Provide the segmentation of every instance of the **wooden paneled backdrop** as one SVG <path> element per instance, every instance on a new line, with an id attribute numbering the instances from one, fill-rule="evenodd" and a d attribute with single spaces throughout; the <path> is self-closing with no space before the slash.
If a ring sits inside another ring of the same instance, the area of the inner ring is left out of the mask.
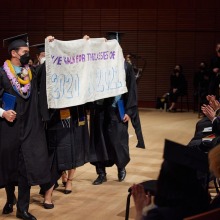
<path id="1" fill-rule="evenodd" d="M 91 37 L 104 37 L 107 31 L 120 31 L 125 33 L 121 43 L 125 55 L 128 53 L 132 53 L 141 57 L 135 61 L 138 67 L 142 68 L 146 60 L 147 64 L 138 87 L 139 102 L 139 106 L 146 107 L 155 107 L 155 98 L 169 91 L 169 76 L 175 64 L 181 64 L 188 83 L 189 100 L 192 107 L 193 99 L 193 93 L 192 82 L 194 73 L 198 68 L 199 62 L 204 60 L 209 63 L 211 57 L 215 52 L 215 44 L 220 41 L 220 0 L 128 0 L 124 1 L 120 0 L 39 0 L 25 0 L 9 1 L 1 0 L 0 15 L 0 39 L 28 32 L 30 44 L 42 43 L 47 35 L 52 35 L 61 40 L 69 40 L 81 38 L 85 33 Z M 7 57 L 7 50 L 1 47 L 0 58 L 1 64 Z M 33 49 L 32 53 L 33 57 L 35 53 Z"/>

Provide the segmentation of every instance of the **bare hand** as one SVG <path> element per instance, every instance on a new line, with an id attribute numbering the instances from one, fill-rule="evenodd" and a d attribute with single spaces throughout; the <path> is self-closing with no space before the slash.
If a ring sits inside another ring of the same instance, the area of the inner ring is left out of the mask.
<path id="1" fill-rule="evenodd" d="M 176 93 L 178 89 L 176 88 L 174 88 L 173 91 L 173 93 Z"/>
<path id="2" fill-rule="evenodd" d="M 210 100 L 209 104 L 214 110 L 215 111 L 219 109 L 220 107 L 220 105 L 219 100 L 218 102 L 215 98 L 214 100 Z"/>
<path id="3" fill-rule="evenodd" d="M 130 120 L 129 114 L 128 116 L 126 113 L 123 119 L 123 122 L 126 122 Z"/>
<path id="4" fill-rule="evenodd" d="M 47 40 L 50 42 L 53 42 L 55 38 L 53 37 L 55 36 L 47 36 L 46 39 Z"/>
<path id="5" fill-rule="evenodd" d="M 7 121 L 12 122 L 15 120 L 16 116 L 16 112 L 12 110 L 6 110 L 8 111 L 4 111 L 2 117 L 3 115 L 3 119 L 4 117 Z"/>
<path id="6" fill-rule="evenodd" d="M 87 35 L 85 35 L 84 34 L 83 39 L 88 40 L 91 38 Z"/>
<path id="7" fill-rule="evenodd" d="M 219 72 L 219 68 L 214 68 L 213 71 L 214 73 L 218 73 Z"/>
<path id="8" fill-rule="evenodd" d="M 133 197 L 134 202 L 136 210 L 136 219 L 141 219 L 142 215 L 143 208 L 146 206 L 150 205 L 151 203 L 151 196 L 150 194 L 146 195 L 146 193 L 145 193 L 143 185 L 139 184 L 138 185 L 134 184 L 131 189 L 131 193 Z"/>
<path id="9" fill-rule="evenodd" d="M 207 95 L 206 98 L 208 102 L 209 102 L 216 99 L 217 98 L 213 95 Z"/>
<path id="10" fill-rule="evenodd" d="M 215 112 L 211 106 L 207 105 L 203 105 L 201 108 L 201 109 L 206 116 L 212 121 L 215 117 Z"/>

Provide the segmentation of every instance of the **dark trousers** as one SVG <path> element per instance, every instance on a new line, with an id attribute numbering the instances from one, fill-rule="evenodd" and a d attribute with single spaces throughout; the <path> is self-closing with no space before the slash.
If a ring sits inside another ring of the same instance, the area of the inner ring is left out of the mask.
<path id="1" fill-rule="evenodd" d="M 99 175 L 106 175 L 106 165 L 105 167 L 104 163 L 100 162 L 95 162 L 94 164 L 96 167 L 96 173 Z M 118 167 L 117 165 L 118 170 L 124 169 L 126 167 Z"/>
<path id="2" fill-rule="evenodd" d="M 95 164 L 96 168 L 96 173 L 99 175 L 106 175 L 106 171 L 105 166 L 104 164 L 100 162 L 96 162 Z"/>
<path id="3" fill-rule="evenodd" d="M 138 146 L 140 147 L 141 146 L 143 148 L 145 148 L 145 145 L 142 132 L 140 120 L 138 109 L 137 107 L 136 110 L 134 114 L 133 114 L 131 118 L 131 122 L 136 134 L 138 142 Z"/>
<path id="4" fill-rule="evenodd" d="M 29 207 L 30 199 L 30 187 L 28 184 L 28 182 L 26 170 L 23 156 L 22 152 L 20 152 L 19 157 L 19 168 L 18 187 L 18 194 L 17 209 L 19 209 L 21 211 L 28 211 Z M 7 202 L 12 203 L 13 203 L 14 197 L 15 185 L 13 184 L 8 184 L 5 188 L 7 196 Z"/>

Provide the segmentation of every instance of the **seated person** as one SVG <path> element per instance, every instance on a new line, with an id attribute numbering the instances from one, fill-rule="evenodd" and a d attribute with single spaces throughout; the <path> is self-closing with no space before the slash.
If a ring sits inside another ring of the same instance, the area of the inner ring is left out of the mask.
<path id="1" fill-rule="evenodd" d="M 175 163 L 165 160 L 162 165 L 158 180 L 157 188 L 157 192 L 155 196 L 154 203 L 152 203 L 151 195 L 148 192 L 146 195 L 142 185 L 133 185 L 132 190 L 132 195 L 134 200 L 136 211 L 136 220 L 156 220 L 181 220 L 186 217 L 206 211 L 208 209 L 210 198 L 206 190 L 202 186 L 198 180 L 196 175 L 196 171 L 191 168 Z"/>
<path id="2" fill-rule="evenodd" d="M 168 110 L 170 112 L 174 111 L 176 106 L 176 101 L 177 103 L 178 98 L 180 95 L 184 95 L 186 92 L 186 81 L 184 76 L 182 72 L 182 66 L 180 65 L 176 65 L 173 71 L 173 72 L 170 77 L 170 99 L 171 105 Z"/>
<path id="3" fill-rule="evenodd" d="M 218 119 L 214 122 L 214 118 L 219 115 L 220 111 L 220 107 L 219 103 L 215 98 L 215 96 L 211 95 L 209 95 L 206 97 L 209 104 L 210 105 L 203 105 L 201 108 L 202 111 L 205 116 L 201 120 L 197 122 L 194 136 L 189 143 L 188 146 L 198 145 L 198 143 L 201 144 L 202 140 L 202 138 L 208 135 L 208 134 L 203 132 L 204 128 L 211 127 L 212 127 L 212 132 L 209 134 L 214 133 L 216 133 L 217 128 L 216 127 Z"/>
<path id="4" fill-rule="evenodd" d="M 197 98 L 199 106 L 200 107 L 204 104 L 208 104 L 208 100 L 206 98 L 209 93 L 210 76 L 210 72 L 208 70 L 207 64 L 204 62 L 200 62 L 199 69 L 195 74 L 194 77 L 193 81 L 194 91 L 194 96 Z M 201 110 L 199 109 L 198 109 L 199 111 Z"/>

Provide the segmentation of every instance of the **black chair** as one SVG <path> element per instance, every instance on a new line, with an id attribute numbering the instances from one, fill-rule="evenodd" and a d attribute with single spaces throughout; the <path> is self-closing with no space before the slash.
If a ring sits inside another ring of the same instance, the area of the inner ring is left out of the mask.
<path id="1" fill-rule="evenodd" d="M 185 96 L 186 99 L 187 109 L 189 113 L 189 107 L 188 92 L 188 85 L 186 80 L 185 82 L 185 86 L 183 87 L 185 87 L 183 92 L 182 93 L 181 95 L 180 93 L 180 105 L 181 113 L 183 110 L 183 100 Z"/>
<path id="2" fill-rule="evenodd" d="M 182 113 L 183 109 L 183 102 L 184 96 L 186 98 L 187 110 L 189 113 L 189 104 L 188 97 L 188 93 L 185 94 L 181 95 L 180 96 L 180 108 Z"/>

